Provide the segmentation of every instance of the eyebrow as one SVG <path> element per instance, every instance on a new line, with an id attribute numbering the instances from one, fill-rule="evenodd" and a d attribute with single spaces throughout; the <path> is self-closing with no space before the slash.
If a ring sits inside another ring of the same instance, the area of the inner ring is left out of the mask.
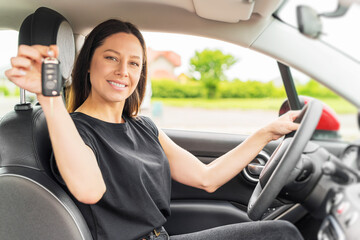
<path id="1" fill-rule="evenodd" d="M 103 52 L 112 52 L 118 55 L 122 55 L 117 51 L 112 49 L 108 49 Z M 133 55 L 129 57 L 134 58 L 135 58 L 140 60 L 141 58 L 140 57 L 136 55 Z"/>

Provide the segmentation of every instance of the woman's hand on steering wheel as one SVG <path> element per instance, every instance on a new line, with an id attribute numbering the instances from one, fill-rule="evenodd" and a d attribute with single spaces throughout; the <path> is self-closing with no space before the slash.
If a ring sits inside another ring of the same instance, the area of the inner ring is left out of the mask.
<path id="1" fill-rule="evenodd" d="M 287 182 L 288 178 L 295 167 L 306 145 L 311 138 L 321 116 L 323 107 L 321 102 L 313 100 L 303 107 L 302 111 L 295 114 L 291 111 L 288 115 L 284 115 L 277 120 L 265 127 L 272 135 L 275 139 L 279 135 L 289 133 L 293 127 L 294 130 L 298 129 L 293 137 L 286 138 L 281 142 L 268 161 L 260 175 L 259 181 L 253 192 L 248 204 L 248 210 L 247 212 L 250 219 L 255 220 L 259 220 Z M 300 124 L 294 123 L 291 121 L 296 117 L 295 122 L 300 122 Z"/>
<path id="2" fill-rule="evenodd" d="M 301 111 L 299 110 L 297 111 L 290 111 L 284 114 L 278 118 L 274 121 L 264 127 L 263 130 L 267 132 L 269 142 L 273 140 L 277 140 L 278 139 L 284 135 L 297 130 L 299 126 L 299 124 L 298 123 L 294 123 L 294 121 L 299 115 Z"/>

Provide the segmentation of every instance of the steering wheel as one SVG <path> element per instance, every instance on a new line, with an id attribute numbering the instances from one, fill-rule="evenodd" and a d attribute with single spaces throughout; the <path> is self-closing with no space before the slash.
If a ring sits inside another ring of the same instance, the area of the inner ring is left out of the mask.
<path id="1" fill-rule="evenodd" d="M 294 122 L 301 123 L 295 134 L 292 133 L 288 134 L 275 150 L 266 164 L 259 177 L 259 181 L 253 192 L 248 204 L 247 213 L 250 219 L 255 220 L 259 220 L 280 192 L 281 190 L 287 182 L 292 171 L 295 167 L 306 145 L 311 138 L 321 116 L 323 106 L 321 102 L 314 99 L 304 106 L 300 114 Z"/>

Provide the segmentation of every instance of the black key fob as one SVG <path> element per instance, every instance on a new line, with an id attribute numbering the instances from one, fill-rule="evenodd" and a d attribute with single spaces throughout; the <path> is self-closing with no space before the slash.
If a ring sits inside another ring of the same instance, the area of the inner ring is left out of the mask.
<path id="1" fill-rule="evenodd" d="M 42 76 L 41 74 L 42 82 L 42 94 L 45 96 L 59 96 L 61 91 L 62 85 L 62 81 L 60 71 L 60 64 L 58 60 L 56 58 L 48 57 L 49 58 L 45 58 L 42 64 Z"/>

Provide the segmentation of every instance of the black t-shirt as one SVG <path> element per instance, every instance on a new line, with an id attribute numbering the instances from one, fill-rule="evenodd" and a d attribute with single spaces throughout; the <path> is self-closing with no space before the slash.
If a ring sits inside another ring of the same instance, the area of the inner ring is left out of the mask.
<path id="1" fill-rule="evenodd" d="M 120 124 L 105 122 L 82 113 L 77 112 L 70 114 L 84 142 L 94 151 L 106 185 L 107 190 L 102 198 L 98 203 L 91 205 L 83 204 L 75 200 L 89 227 L 94 239 L 122 239 L 126 240 L 137 239 L 165 223 L 167 218 L 170 214 L 171 181 L 169 163 L 158 139 L 158 130 L 152 121 L 148 117 L 125 118 L 126 123 Z"/>

